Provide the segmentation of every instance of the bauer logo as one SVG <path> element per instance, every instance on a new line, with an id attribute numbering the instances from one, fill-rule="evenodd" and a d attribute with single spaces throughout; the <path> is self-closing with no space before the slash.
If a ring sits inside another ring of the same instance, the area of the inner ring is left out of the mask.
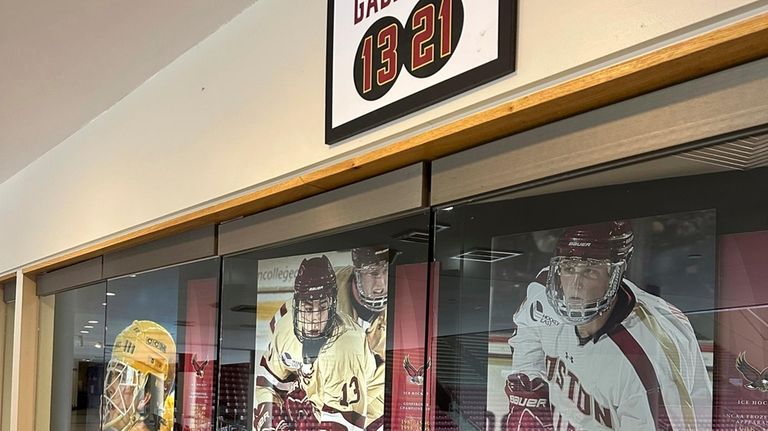
<path id="1" fill-rule="evenodd" d="M 510 395 L 509 400 L 510 404 L 531 408 L 543 407 L 547 407 L 548 399 L 546 398 L 531 398 L 523 397 L 515 395 Z"/>
<path id="2" fill-rule="evenodd" d="M 571 241 L 570 243 L 569 241 L 569 246 L 578 247 L 590 247 L 592 243 L 590 242 L 575 241 Z"/>

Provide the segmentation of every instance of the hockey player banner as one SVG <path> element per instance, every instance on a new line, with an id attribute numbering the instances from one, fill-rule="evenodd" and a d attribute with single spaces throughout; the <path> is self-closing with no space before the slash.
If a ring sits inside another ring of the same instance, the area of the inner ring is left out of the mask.
<path id="1" fill-rule="evenodd" d="M 528 430 L 613 429 L 712 429 L 713 324 L 710 311 L 715 307 L 716 267 L 715 212 L 710 210 L 625 220 L 603 221 L 543 231 L 494 237 L 492 244 L 494 251 L 515 251 L 491 264 L 490 322 L 487 407 L 496 419 L 496 428 L 508 431 Z"/>
<path id="2" fill-rule="evenodd" d="M 394 321 L 392 332 L 392 370 L 390 406 L 389 430 L 400 431 L 434 430 L 434 408 L 435 380 L 432 373 L 436 353 L 433 348 L 432 340 L 437 331 L 436 313 L 431 308 L 431 304 L 437 304 L 437 265 L 433 265 L 432 278 L 428 279 L 428 264 L 410 264 L 397 267 L 394 307 L 393 311 L 397 317 Z M 431 280 L 428 299 L 425 288 Z M 423 418 L 426 418 L 426 423 L 422 428 Z"/>
<path id="3" fill-rule="evenodd" d="M 768 231 L 724 235 L 720 239 L 719 249 L 720 257 L 720 285 L 718 301 L 719 310 L 716 315 L 717 330 L 715 395 L 715 411 L 716 429 L 737 429 L 761 431 L 768 430 L 768 265 Z"/>
<path id="4" fill-rule="evenodd" d="M 413 112 L 514 71 L 517 0 L 329 0 L 328 16 L 326 98 L 326 143 L 332 144 L 360 132 Z"/>
<path id="5" fill-rule="evenodd" d="M 153 431 L 171 431 L 174 427 L 175 379 L 177 345 L 171 333 L 163 326 L 152 320 L 135 320 L 116 335 L 108 364 L 105 372 L 101 419 L 101 430 L 106 431 L 129 429 L 139 429 Z"/>
<path id="6" fill-rule="evenodd" d="M 386 331 L 390 257 L 387 246 L 359 246 L 350 250 L 325 252 L 258 261 L 259 272 L 256 331 L 256 357 L 253 400 L 252 429 L 258 431 L 278 429 L 317 430 L 323 429 L 380 430 L 383 424 L 384 404 Z"/>

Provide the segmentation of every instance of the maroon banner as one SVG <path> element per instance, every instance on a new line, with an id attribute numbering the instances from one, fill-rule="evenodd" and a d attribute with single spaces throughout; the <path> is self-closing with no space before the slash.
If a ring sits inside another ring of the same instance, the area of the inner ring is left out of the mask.
<path id="1" fill-rule="evenodd" d="M 217 279 L 192 280 L 188 285 L 187 296 L 185 338 L 185 353 L 181 355 L 183 375 L 183 383 L 181 429 L 185 431 L 207 431 L 212 428 L 213 418 L 212 413 L 213 409 L 214 367 L 215 351 L 214 344 L 210 341 L 216 339 L 216 308 L 211 306 L 217 302 Z"/>
<path id="2" fill-rule="evenodd" d="M 768 431 L 768 264 L 768 231 L 755 232 L 722 236 L 720 240 L 720 281 L 718 305 L 721 309 L 717 314 L 715 390 L 715 429 Z"/>
<path id="3" fill-rule="evenodd" d="M 426 430 L 433 429 L 434 417 L 434 406 L 435 380 L 431 374 L 437 353 L 433 348 L 432 340 L 437 331 L 436 311 L 432 305 L 437 303 L 437 265 L 433 266 L 429 296 L 430 308 L 428 313 L 427 306 L 427 278 L 428 264 L 398 265 L 396 272 L 396 283 L 394 307 L 394 323 L 391 333 L 393 337 L 392 370 L 390 409 L 391 414 L 389 429 L 395 431 L 413 431 L 422 430 L 422 417 L 426 417 Z M 424 413 L 425 403 L 424 387 L 427 387 L 426 402 L 426 413 Z"/>

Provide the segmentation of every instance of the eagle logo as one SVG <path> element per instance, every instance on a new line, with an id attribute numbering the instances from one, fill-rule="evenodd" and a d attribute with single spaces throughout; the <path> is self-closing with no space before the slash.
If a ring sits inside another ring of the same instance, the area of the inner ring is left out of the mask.
<path id="1" fill-rule="evenodd" d="M 410 360 L 409 355 L 405 355 L 403 362 L 403 367 L 407 372 L 409 376 L 409 383 L 417 385 L 423 385 L 424 383 L 426 370 L 430 365 L 430 360 L 428 359 L 425 365 L 417 369 L 411 364 Z"/>
<path id="2" fill-rule="evenodd" d="M 758 390 L 762 392 L 768 392 L 768 366 L 761 371 L 760 371 L 747 362 L 746 356 L 746 352 L 742 352 L 736 359 L 736 367 L 737 369 L 749 383 L 745 385 L 746 388 L 752 390 Z"/>
<path id="3" fill-rule="evenodd" d="M 191 362 L 197 376 L 197 377 L 202 378 L 204 375 L 205 368 L 206 368 L 209 362 L 209 360 L 201 361 L 197 361 L 197 357 L 195 353 L 192 357 Z"/>

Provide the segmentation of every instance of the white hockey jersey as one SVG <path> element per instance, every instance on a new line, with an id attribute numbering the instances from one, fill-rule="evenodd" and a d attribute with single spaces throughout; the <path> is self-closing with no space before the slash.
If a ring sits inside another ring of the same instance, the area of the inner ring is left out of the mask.
<path id="1" fill-rule="evenodd" d="M 562 322 L 547 300 L 544 285 L 535 281 L 528 286 L 527 297 L 515 315 L 516 329 L 509 341 L 512 352 L 513 371 L 545 379 L 549 384 L 554 430 L 711 430 L 712 402 L 712 389 L 695 334 L 686 316 L 679 310 L 662 299 L 644 291 L 625 279 L 618 293 L 617 301 L 604 328 L 587 341 L 579 337 L 574 326 Z M 538 279 L 547 279 L 545 271 Z"/>

